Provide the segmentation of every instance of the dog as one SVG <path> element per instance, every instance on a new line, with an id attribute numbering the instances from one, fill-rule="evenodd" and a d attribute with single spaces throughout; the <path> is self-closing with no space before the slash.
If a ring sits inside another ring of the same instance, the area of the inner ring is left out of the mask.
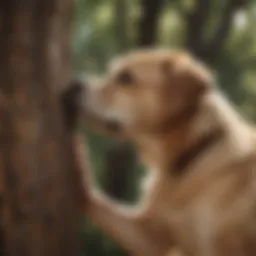
<path id="1" fill-rule="evenodd" d="M 120 139 L 132 141 L 141 161 L 147 168 L 147 174 L 142 184 L 140 200 L 135 206 L 128 206 L 113 200 L 101 192 L 94 183 L 88 168 L 85 172 L 81 166 L 81 179 L 87 204 L 83 209 L 93 221 L 97 225 L 131 255 L 144 256 L 180 255 L 189 256 L 249 256 L 256 255 L 256 186 L 256 134 L 254 126 L 243 118 L 219 89 L 212 73 L 202 62 L 183 50 L 169 50 L 147 49 L 132 52 L 120 57 L 112 62 L 106 77 L 84 81 L 80 81 L 80 91 L 77 100 L 80 118 L 95 130 Z M 82 143 L 78 143 L 79 152 L 84 151 Z"/>

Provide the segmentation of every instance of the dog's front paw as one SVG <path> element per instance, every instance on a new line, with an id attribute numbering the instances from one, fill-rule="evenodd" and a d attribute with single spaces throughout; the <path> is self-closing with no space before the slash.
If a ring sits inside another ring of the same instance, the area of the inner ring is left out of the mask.
<path id="1" fill-rule="evenodd" d="M 73 80 L 68 87 L 61 95 L 61 106 L 62 108 L 65 121 L 66 124 L 69 129 L 73 129 L 75 128 L 81 107 L 81 96 L 83 92 L 84 87 L 82 82 L 78 80 Z"/>

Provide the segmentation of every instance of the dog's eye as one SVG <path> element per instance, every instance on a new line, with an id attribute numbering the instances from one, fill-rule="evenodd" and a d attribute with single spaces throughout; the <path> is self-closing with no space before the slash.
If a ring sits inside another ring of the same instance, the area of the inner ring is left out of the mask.
<path id="1" fill-rule="evenodd" d="M 125 86 L 130 85 L 134 82 L 134 78 L 132 74 L 128 71 L 124 71 L 120 73 L 117 78 L 117 82 L 120 84 Z"/>

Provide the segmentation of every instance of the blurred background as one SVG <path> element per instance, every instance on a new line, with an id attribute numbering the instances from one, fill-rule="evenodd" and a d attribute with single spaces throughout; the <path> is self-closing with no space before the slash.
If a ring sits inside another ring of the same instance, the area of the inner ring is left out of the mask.
<path id="1" fill-rule="evenodd" d="M 170 47 L 182 47 L 188 49 L 209 65 L 216 74 L 217 79 L 222 89 L 244 115 L 256 122 L 256 0 L 77 0 L 72 32 L 72 65 L 75 73 L 103 73 L 106 65 L 114 56 L 135 48 L 153 46 Z M 137 163 L 135 155 L 131 146 L 122 144 L 85 131 L 91 151 L 95 174 L 99 183 L 103 190 L 113 197 L 128 203 L 135 202 L 138 194 L 138 184 L 143 174 L 143 167 Z M 86 229 L 81 226 L 81 235 L 86 255 L 111 255 L 116 256 L 125 255 L 118 247 L 87 220 L 85 220 Z"/>

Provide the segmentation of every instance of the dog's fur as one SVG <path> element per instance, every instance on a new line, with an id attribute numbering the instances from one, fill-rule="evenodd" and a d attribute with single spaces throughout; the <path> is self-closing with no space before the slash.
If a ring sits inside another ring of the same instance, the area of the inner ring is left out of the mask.
<path id="1" fill-rule="evenodd" d="M 134 142 L 141 160 L 147 166 L 148 172 L 142 191 L 140 202 L 134 207 L 125 206 L 111 200 L 101 193 L 91 182 L 87 182 L 86 196 L 89 203 L 86 211 L 95 223 L 121 246 L 133 255 L 161 256 L 178 249 L 177 255 L 198 256 L 229 256 L 256 255 L 256 202 L 255 198 L 256 172 L 256 134 L 252 125 L 245 122 L 217 88 L 210 72 L 197 60 L 185 52 L 157 50 L 144 50 L 129 54 L 115 61 L 111 68 L 107 77 L 87 84 L 85 93 L 81 95 L 83 109 L 97 127 L 108 133 L 109 123 L 116 123 L 119 129 L 109 130 L 114 135 Z"/>

